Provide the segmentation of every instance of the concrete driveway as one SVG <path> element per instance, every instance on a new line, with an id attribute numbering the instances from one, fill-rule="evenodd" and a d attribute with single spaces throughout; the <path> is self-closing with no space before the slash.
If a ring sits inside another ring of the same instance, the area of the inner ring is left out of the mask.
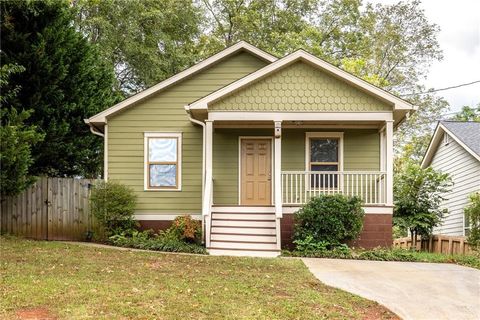
<path id="1" fill-rule="evenodd" d="M 449 264 L 368 261 L 303 258 L 304 262 L 313 274 L 321 281 L 326 284 L 358 295 L 377 302 L 385 306 L 404 319 L 453 319 L 457 320 L 480 319 L 480 270 Z"/>

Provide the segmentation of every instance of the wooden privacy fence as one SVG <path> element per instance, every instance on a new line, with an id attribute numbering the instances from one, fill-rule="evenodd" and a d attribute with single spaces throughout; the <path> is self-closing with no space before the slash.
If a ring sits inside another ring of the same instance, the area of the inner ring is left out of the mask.
<path id="1" fill-rule="evenodd" d="M 465 237 L 451 236 L 438 235 L 434 235 L 429 239 L 421 240 L 418 238 L 416 246 L 417 250 L 436 253 L 451 254 L 468 254 L 472 250 L 467 242 Z M 406 237 L 393 240 L 393 247 L 398 248 L 408 249 L 412 247 L 412 242 L 410 237 Z"/>
<path id="2" fill-rule="evenodd" d="M 94 228 L 94 223 L 89 208 L 89 198 L 91 186 L 96 180 L 67 178 L 51 178 L 43 177 L 18 196 L 1 199 L 0 227 L 2 235 L 6 233 L 29 238 L 47 240 L 85 240 L 88 232 Z"/>

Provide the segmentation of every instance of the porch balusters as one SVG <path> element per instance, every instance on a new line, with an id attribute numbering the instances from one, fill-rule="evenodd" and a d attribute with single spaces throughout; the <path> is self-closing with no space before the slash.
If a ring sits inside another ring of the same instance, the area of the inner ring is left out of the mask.
<path id="1" fill-rule="evenodd" d="M 328 195 L 339 194 L 343 194 L 347 196 L 357 196 L 361 198 L 365 204 L 385 204 L 386 199 L 385 180 L 386 176 L 386 172 L 351 172 L 345 171 L 339 172 L 327 171 L 323 172 L 319 171 L 283 171 L 281 176 L 282 186 L 282 196 L 284 205 L 303 205 L 312 198 L 322 194 Z"/>

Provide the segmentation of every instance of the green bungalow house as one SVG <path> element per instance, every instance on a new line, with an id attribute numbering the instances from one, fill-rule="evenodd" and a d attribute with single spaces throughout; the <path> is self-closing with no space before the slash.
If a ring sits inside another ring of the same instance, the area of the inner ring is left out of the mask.
<path id="1" fill-rule="evenodd" d="M 138 197 L 136 216 L 143 228 L 163 229 L 167 227 L 176 216 L 189 214 L 203 222 L 206 246 L 211 254 L 275 256 L 291 242 L 293 214 L 315 195 L 340 193 L 359 196 L 363 199 L 366 216 L 362 233 L 356 244 L 367 248 L 390 245 L 392 240 L 393 172 L 393 131 L 414 108 L 411 104 L 336 67 L 302 50 L 277 58 L 245 42 L 240 42 L 86 120 L 93 133 L 104 137 L 105 152 L 105 178 L 119 181 L 133 188 Z"/>

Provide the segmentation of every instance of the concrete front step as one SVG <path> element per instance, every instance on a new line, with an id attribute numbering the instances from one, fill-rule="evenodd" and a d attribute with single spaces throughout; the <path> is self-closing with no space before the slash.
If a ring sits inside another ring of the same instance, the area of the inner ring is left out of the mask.
<path id="1" fill-rule="evenodd" d="M 212 233 L 211 236 L 211 241 L 227 241 L 232 242 L 236 241 L 240 242 L 263 243 L 271 243 L 275 244 L 276 242 L 276 237 L 275 235 L 271 236 L 261 235 L 253 235 L 245 234 L 247 235 L 229 234 L 220 234 Z"/>
<path id="2" fill-rule="evenodd" d="M 265 228 L 266 227 L 256 227 L 234 226 L 212 226 L 211 231 L 212 234 L 218 233 L 235 234 L 239 234 L 262 235 L 275 235 L 276 233 L 274 226 Z"/>
<path id="3" fill-rule="evenodd" d="M 221 256 L 237 256 L 260 257 L 268 257 L 272 258 L 277 257 L 280 255 L 280 251 L 274 250 L 237 250 L 217 248 L 212 248 L 212 247 L 207 249 L 210 255 Z"/>
<path id="4" fill-rule="evenodd" d="M 221 240 L 211 240 L 210 243 L 210 247 L 226 249 L 242 249 L 273 250 L 277 250 L 276 244 L 275 242 L 271 243 L 271 242 L 267 243 L 253 242 L 228 241 L 224 240 L 220 241 Z"/>

